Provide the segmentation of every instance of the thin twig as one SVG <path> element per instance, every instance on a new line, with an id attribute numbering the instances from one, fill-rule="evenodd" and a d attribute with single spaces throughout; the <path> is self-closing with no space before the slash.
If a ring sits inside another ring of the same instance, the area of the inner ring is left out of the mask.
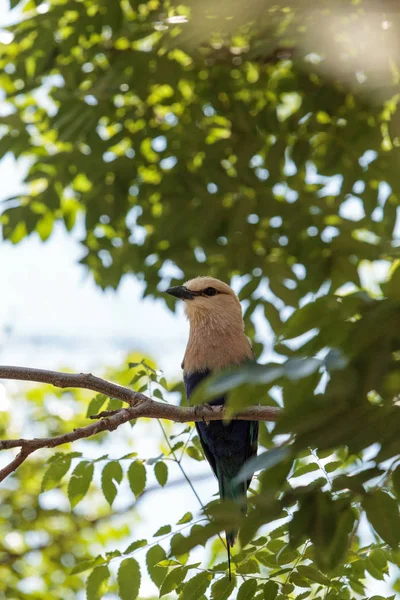
<path id="1" fill-rule="evenodd" d="M 0 441 L 0 450 L 4 450 L 21 447 L 19 454 L 5 467 L 0 470 L 0 482 L 2 481 L 22 464 L 30 454 L 41 448 L 51 448 L 95 435 L 103 431 L 112 431 L 124 423 L 135 418 L 135 408 L 125 408 L 118 411 L 118 413 L 110 417 L 84 427 L 75 429 L 71 432 L 51 438 L 42 438 L 7 440 Z"/>
<path id="2" fill-rule="evenodd" d="M 332 482 L 324 466 L 320 460 L 316 451 L 310 447 L 309 446 L 309 450 L 319 468 L 322 472 L 325 477 L 326 480 L 330 490 L 332 490 Z"/>

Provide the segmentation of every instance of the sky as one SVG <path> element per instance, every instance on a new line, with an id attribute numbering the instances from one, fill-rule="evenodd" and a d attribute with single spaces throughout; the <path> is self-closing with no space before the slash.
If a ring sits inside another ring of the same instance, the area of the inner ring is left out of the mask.
<path id="1" fill-rule="evenodd" d="M 87 268 L 77 263 L 84 252 L 78 241 L 64 231 L 64 227 L 60 223 L 48 241 L 43 243 L 35 233 L 15 246 L 3 241 L 0 246 L 0 261 L 3 285 L 0 296 L 0 348 L 2 362 L 20 364 L 29 357 L 30 366 L 54 368 L 63 364 L 75 368 L 100 368 L 101 364 L 118 364 L 127 350 L 140 350 L 150 354 L 168 376 L 180 376 L 180 364 L 184 351 L 188 325 L 181 308 L 177 316 L 167 309 L 162 301 L 141 298 L 141 284 L 131 276 L 125 276 L 117 291 L 109 290 L 103 292 L 94 282 Z M 0 162 L 1 200 L 17 192 L 24 171 L 8 156 Z M 49 347 L 58 347 L 56 353 L 48 354 Z M 8 343 L 1 350 L 1 335 Z M 36 347 L 35 354 L 31 353 L 31 345 Z"/>

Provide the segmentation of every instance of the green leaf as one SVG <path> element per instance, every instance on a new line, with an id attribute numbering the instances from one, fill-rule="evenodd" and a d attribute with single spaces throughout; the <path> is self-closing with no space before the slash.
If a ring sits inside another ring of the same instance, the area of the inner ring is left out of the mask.
<path id="1" fill-rule="evenodd" d="M 153 396 L 161 400 L 165 399 L 163 397 L 163 396 L 162 392 L 158 389 L 155 389 L 153 392 Z"/>
<path id="2" fill-rule="evenodd" d="M 193 518 L 193 516 L 191 512 L 186 512 L 183 516 L 177 523 L 178 525 L 183 524 L 189 523 Z"/>
<path id="3" fill-rule="evenodd" d="M 369 480 L 373 479 L 379 476 L 384 472 L 376 467 L 372 467 L 352 476 L 338 475 L 333 481 L 332 487 L 334 491 L 341 489 L 348 489 L 354 492 L 363 494 L 365 492 L 364 488 L 362 484 Z"/>
<path id="4" fill-rule="evenodd" d="M 333 461 L 328 463 L 324 465 L 324 468 L 327 473 L 330 473 L 336 470 L 342 466 L 343 466 L 343 462 L 339 460 L 340 461 Z"/>
<path id="5" fill-rule="evenodd" d="M 306 465 L 304 465 L 296 469 L 291 477 L 295 478 L 314 471 L 319 470 L 319 468 L 318 464 L 314 463 L 310 463 Z"/>
<path id="6" fill-rule="evenodd" d="M 362 501 L 362 505 L 371 524 L 380 537 L 393 548 L 397 548 L 400 543 L 400 518 L 398 504 L 389 494 L 381 490 L 377 490 L 366 495 Z"/>
<path id="7" fill-rule="evenodd" d="M 169 569 L 169 568 L 178 567 L 182 566 L 180 562 L 172 559 L 170 558 L 166 558 L 168 559 L 163 560 L 158 563 L 158 566 Z"/>
<path id="8" fill-rule="evenodd" d="M 198 545 L 205 545 L 208 539 L 219 532 L 223 527 L 214 523 L 210 523 L 204 526 L 197 526 L 192 528 L 190 535 L 186 537 L 176 534 L 171 541 L 171 554 L 175 556 L 180 556 L 185 554 Z"/>
<path id="9" fill-rule="evenodd" d="M 171 526 L 172 525 L 165 525 L 161 527 L 160 527 L 153 536 L 154 537 L 156 537 L 166 535 L 170 533 L 172 529 Z"/>
<path id="10" fill-rule="evenodd" d="M 273 331 L 276 335 L 279 332 L 282 326 L 282 323 L 280 315 L 280 311 L 276 308 L 274 304 L 264 299 L 263 303 L 264 311 L 264 315 Z"/>
<path id="11" fill-rule="evenodd" d="M 99 414 L 100 410 L 106 401 L 108 397 L 103 394 L 97 394 L 90 402 L 88 406 L 86 417 L 88 417 L 88 418 L 93 415 Z"/>
<path id="12" fill-rule="evenodd" d="M 124 404 L 121 400 L 110 398 L 106 408 L 111 411 L 121 409 Z"/>
<path id="13" fill-rule="evenodd" d="M 394 490 L 398 498 L 400 499 L 400 466 L 398 466 L 392 474 L 392 481 Z"/>
<path id="14" fill-rule="evenodd" d="M 390 298 L 396 301 L 400 301 L 400 262 L 398 259 L 393 265 L 391 271 L 392 271 L 390 280 L 383 285 L 382 288 L 385 294 Z"/>
<path id="15" fill-rule="evenodd" d="M 365 565 L 368 572 L 374 579 L 378 580 L 383 581 L 385 577 L 385 572 L 379 568 L 377 568 L 375 564 L 371 561 L 369 557 L 368 556 L 365 562 Z"/>
<path id="16" fill-rule="evenodd" d="M 278 592 L 278 586 L 277 582 L 269 581 L 263 587 L 264 600 L 275 600 L 276 597 Z"/>
<path id="17" fill-rule="evenodd" d="M 110 574 L 108 567 L 104 565 L 95 568 L 89 576 L 87 580 L 86 587 L 86 594 L 87 600 L 100 600 L 107 588 L 106 583 L 109 578 Z"/>
<path id="18" fill-rule="evenodd" d="M 387 573 L 388 571 L 387 559 L 388 555 L 384 550 L 378 548 L 371 551 L 368 557 L 369 561 L 378 569 L 379 569 L 383 572 Z"/>
<path id="19" fill-rule="evenodd" d="M 124 552 L 124 554 L 129 554 L 133 552 L 137 549 L 143 547 L 147 545 L 147 540 L 145 539 L 140 539 L 142 540 L 137 540 L 133 542 L 128 546 Z"/>
<path id="20" fill-rule="evenodd" d="M 236 578 L 233 574 L 231 581 L 227 575 L 214 582 L 211 589 L 211 600 L 227 600 L 230 596 L 234 589 L 236 585 Z"/>
<path id="21" fill-rule="evenodd" d="M 307 332 L 313 327 L 322 327 L 332 318 L 329 309 L 330 307 L 335 308 L 336 306 L 336 300 L 325 296 L 316 300 L 316 301 L 305 304 L 302 308 L 296 310 L 284 324 L 282 331 L 283 337 L 287 339 L 295 338 Z"/>
<path id="22" fill-rule="evenodd" d="M 237 597 L 237 600 L 251 600 L 254 598 L 257 588 L 257 583 L 255 579 L 248 579 L 240 586 Z"/>
<path id="23" fill-rule="evenodd" d="M 168 467 L 166 463 L 162 461 L 155 463 L 155 465 L 154 470 L 156 478 L 159 484 L 163 487 L 166 485 L 168 478 Z"/>
<path id="24" fill-rule="evenodd" d="M 310 588 L 312 584 L 311 582 L 302 577 L 295 571 L 290 576 L 290 582 L 297 586 L 297 587 L 306 588 Z"/>
<path id="25" fill-rule="evenodd" d="M 276 556 L 277 563 L 280 565 L 290 564 L 296 560 L 298 556 L 298 553 L 290 548 L 289 544 L 287 544 L 280 550 Z"/>
<path id="26" fill-rule="evenodd" d="M 172 536 L 171 541 L 171 553 L 173 548 L 177 548 L 178 550 L 181 545 L 181 542 L 184 546 L 186 542 L 187 544 L 187 538 L 186 538 L 179 532 L 178 532 Z M 187 560 L 189 557 L 189 552 L 187 551 L 185 552 L 179 552 L 181 553 L 176 552 L 175 555 L 181 564 L 186 564 Z"/>
<path id="27" fill-rule="evenodd" d="M 247 461 L 241 469 L 235 479 L 236 482 L 245 481 L 251 477 L 257 471 L 262 469 L 267 470 L 284 461 L 291 455 L 291 449 L 287 447 L 280 447 L 265 452 Z"/>
<path id="28" fill-rule="evenodd" d="M 115 480 L 119 485 L 122 481 L 123 473 L 122 468 L 118 461 L 113 461 L 108 463 L 107 463 L 102 472 L 101 483 L 102 490 L 105 497 L 107 501 L 111 506 L 117 494 L 117 487 L 114 482 Z"/>
<path id="29" fill-rule="evenodd" d="M 311 593 L 311 590 L 309 590 L 307 591 L 302 593 L 296 596 L 296 600 L 304 600 L 304 599 L 309 597 Z M 331 597 L 328 595 L 327 599 L 331 600 Z"/>
<path id="30" fill-rule="evenodd" d="M 241 563 L 237 565 L 236 569 L 237 573 L 241 575 L 246 574 L 260 573 L 260 567 L 259 563 L 255 557 L 250 557 Z"/>
<path id="31" fill-rule="evenodd" d="M 72 509 L 84 498 L 88 491 L 93 477 L 94 467 L 93 463 L 86 461 L 81 461 L 74 470 L 69 481 L 67 493 Z"/>
<path id="32" fill-rule="evenodd" d="M 102 556 L 100 555 L 95 558 L 87 559 L 89 560 L 84 560 L 79 562 L 71 569 L 70 573 L 71 575 L 81 573 L 88 570 L 93 568 L 99 565 L 103 565 L 107 560 Z"/>
<path id="33" fill-rule="evenodd" d="M 145 489 L 146 483 L 146 469 L 141 461 L 137 460 L 137 461 L 132 462 L 128 470 L 128 478 L 130 487 L 136 498 L 136 499 L 142 494 Z"/>
<path id="34" fill-rule="evenodd" d="M 248 362 L 244 366 L 226 370 L 224 372 L 209 376 L 196 389 L 190 399 L 192 404 L 204 403 L 208 399 L 218 397 L 228 392 L 235 390 L 241 386 L 248 384 L 253 388 L 257 385 L 271 385 L 283 375 L 283 365 L 272 363 L 265 365 L 252 362 Z"/>
<path id="35" fill-rule="evenodd" d="M 260 549 L 255 555 L 255 556 L 258 562 L 265 566 L 270 567 L 272 568 L 277 566 L 276 555 L 266 550 Z"/>
<path id="36" fill-rule="evenodd" d="M 138 597 L 139 593 L 141 578 L 140 570 L 138 562 L 133 558 L 126 558 L 121 563 L 119 568 L 117 577 L 118 585 L 118 589 L 121 600 L 134 600 Z"/>
<path id="37" fill-rule="evenodd" d="M 210 584 L 212 577 L 210 573 L 205 572 L 201 572 L 189 580 L 184 584 L 183 589 L 181 595 L 181 600 L 198 600 L 204 595 Z"/>
<path id="38" fill-rule="evenodd" d="M 193 459 L 199 462 L 203 460 L 204 460 L 203 455 L 199 450 L 199 449 L 194 446 L 190 446 L 186 449 L 186 453 Z"/>
<path id="39" fill-rule="evenodd" d="M 329 585 L 330 579 L 314 567 L 306 565 L 302 565 L 297 568 L 297 572 L 303 577 L 313 582 L 318 583 L 324 585 Z"/>
<path id="40" fill-rule="evenodd" d="M 160 589 L 160 597 L 173 591 L 181 584 L 185 577 L 187 573 L 188 569 L 187 567 L 178 567 L 173 569 L 168 573 L 163 582 Z"/>
<path id="41" fill-rule="evenodd" d="M 55 461 L 51 462 L 48 468 L 45 472 L 43 477 L 41 487 L 41 491 L 44 492 L 52 489 L 57 486 L 62 478 L 68 471 L 70 467 L 72 458 L 72 454 L 64 454 L 66 455 L 61 455 Z"/>
<path id="42" fill-rule="evenodd" d="M 365 591 L 365 584 L 361 581 L 357 579 L 353 578 L 349 578 L 349 581 L 351 589 L 360 595 L 364 595 Z"/>
<path id="43" fill-rule="evenodd" d="M 296 381 L 300 379 L 308 377 L 314 373 L 319 370 L 322 365 L 322 361 L 314 358 L 292 358 L 287 360 L 283 367 L 284 369 L 284 374 L 288 379 L 292 381 Z"/>
<path id="44" fill-rule="evenodd" d="M 249 298 L 254 292 L 258 287 L 260 283 L 260 277 L 252 277 L 242 288 L 239 295 L 240 300 L 245 300 Z"/>
<path id="45" fill-rule="evenodd" d="M 146 563 L 148 572 L 153 582 L 159 587 L 163 581 L 166 575 L 167 571 L 165 567 L 156 566 L 159 563 L 167 558 L 165 551 L 160 545 L 155 545 L 148 550 L 146 557 Z"/>

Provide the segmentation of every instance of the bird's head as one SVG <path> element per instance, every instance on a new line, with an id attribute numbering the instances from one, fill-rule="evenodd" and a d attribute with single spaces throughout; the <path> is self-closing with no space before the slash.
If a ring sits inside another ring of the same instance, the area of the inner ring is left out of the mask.
<path id="1" fill-rule="evenodd" d="M 207 320 L 219 325 L 236 326 L 243 328 L 243 322 L 240 302 L 233 290 L 225 283 L 215 278 L 207 276 L 201 276 L 188 281 L 182 286 L 173 287 L 168 289 L 167 293 L 184 301 L 185 305 L 185 311 L 192 325 Z"/>

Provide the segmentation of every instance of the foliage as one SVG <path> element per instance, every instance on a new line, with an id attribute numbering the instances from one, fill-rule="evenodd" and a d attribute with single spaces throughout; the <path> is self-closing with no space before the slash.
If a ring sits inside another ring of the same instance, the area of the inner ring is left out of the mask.
<path id="1" fill-rule="evenodd" d="M 265 364 L 222 375 L 206 383 L 201 398 L 227 391 L 231 409 L 254 403 L 283 405 L 285 411 L 276 426 L 261 424 L 261 455 L 245 469 L 256 472 L 246 518 L 229 505 L 210 504 L 158 529 L 153 539 L 135 539 L 126 515 L 146 499 L 153 472 L 160 496 L 170 483 L 171 468 L 185 474 L 186 465 L 203 459 L 193 429 L 163 424 L 158 457 L 148 458 L 137 448 L 124 455 L 102 456 L 105 434 L 59 453 L 49 453 L 24 465 L 2 490 L 2 542 L 1 585 L 6 598 L 75 598 L 86 580 L 87 598 L 100 598 L 106 590 L 123 598 L 136 598 L 146 570 L 162 596 L 174 592 L 181 598 L 280 598 L 343 600 L 367 596 L 366 576 L 382 581 L 400 565 L 400 449 L 399 445 L 400 275 L 398 227 L 398 60 L 394 46 L 399 19 L 392 2 L 388 13 L 367 0 L 355 3 L 297 2 L 247 2 L 220 3 L 50 0 L 29 0 L 17 25 L 12 27 L 13 40 L 0 51 L 0 82 L 6 96 L 8 114 L 2 118 L 0 152 L 30 159 L 24 194 L 3 203 L 3 238 L 15 244 L 34 231 L 47 240 L 57 220 L 73 233 L 76 221 L 84 221 L 83 261 L 101 287 L 117 287 L 122 277 L 131 272 L 144 281 L 144 293 L 159 296 L 174 277 L 180 281 L 202 272 L 228 280 L 234 276 L 245 304 L 245 326 Z M 66 396 L 44 387 L 29 396 L 29 415 L 46 435 L 61 433 L 107 406 L 108 399 L 73 393 L 73 419 L 48 414 L 49 398 Z M 123 381 L 169 401 L 166 384 L 152 367 L 141 363 L 122 373 Z M 227 581 L 224 547 L 217 535 L 227 527 L 240 526 L 240 547 L 233 556 L 234 581 Z M 51 493 L 67 495 L 72 511 L 46 508 L 41 499 Z M 261 334 L 267 324 L 274 337 L 273 355 Z M 366 274 L 380 265 L 381 277 L 366 287 Z M 34 596 L 25 584 L 34 575 L 42 580 Z M 121 512 L 115 508 L 124 489 L 130 499 Z M 14 433 L 15 425 L 3 415 L 2 430 Z M 199 544 L 209 551 L 197 562 Z M 125 426 L 125 442 L 131 439 L 129 426 Z"/>
<path id="2" fill-rule="evenodd" d="M 198 511 L 185 513 L 177 523 L 166 523 L 148 539 L 136 539 L 130 514 L 140 509 L 140 504 L 156 488 L 160 497 L 170 473 L 177 469 L 187 477 L 188 466 L 203 458 L 192 451 L 199 446 L 191 427 L 163 424 L 164 442 L 160 442 L 158 457 L 144 457 L 140 450 L 140 429 L 154 426 L 136 422 L 134 438 L 127 424 L 122 440 L 128 452 L 119 457 L 102 453 L 108 443 L 105 435 L 84 441 L 79 451 L 48 452 L 21 467 L 2 491 L 1 589 L 8 598 L 74 598 L 86 581 L 87 598 L 101 598 L 106 591 L 117 593 L 122 599 L 138 597 L 142 578 L 150 577 L 163 596 L 175 591 L 182 598 L 202 597 L 209 589 L 212 598 L 228 598 L 236 587 L 239 598 L 253 597 L 257 591 L 266 597 L 317 598 L 323 593 L 330 598 L 350 598 L 350 592 L 365 595 L 365 574 L 382 581 L 394 565 L 399 566 L 400 517 L 396 500 L 399 496 L 397 458 L 385 469 L 379 454 L 365 464 L 357 443 L 357 435 L 361 438 L 359 422 L 366 407 L 360 401 L 355 418 L 346 411 L 348 428 L 338 426 L 333 434 L 330 411 L 321 416 L 321 406 L 289 406 L 275 432 L 297 431 L 294 443 L 260 453 L 256 467 L 265 469 L 255 477 L 246 518 L 234 506 L 213 501 Z M 34 436 L 31 423 L 34 415 L 36 429 L 49 428 L 49 405 L 53 414 L 51 434 L 57 434 L 82 424 L 89 393 L 50 390 L 49 385 L 28 392 L 26 400 L 19 400 L 30 414 L 25 425 Z M 129 376 L 136 388 L 153 394 L 156 388 L 163 398 L 167 392 L 160 382 L 160 374 L 144 361 L 124 371 L 109 374 L 114 380 L 126 383 Z M 234 575 L 231 582 L 227 579 L 225 547 L 217 534 L 239 524 L 241 548 L 232 557 Z M 386 460 L 385 444 L 392 445 L 399 424 L 393 422 L 393 435 L 386 435 L 379 425 L 382 459 Z M 377 535 L 362 543 L 366 536 L 359 524 L 363 509 Z M 204 560 L 194 561 L 190 555 L 198 545 L 210 548 Z M 386 410 L 382 404 L 370 405 L 371 422 L 376 430 L 377 411 Z M 299 372 L 295 380 L 299 391 L 313 374 Z M 74 406 L 74 419 L 62 417 L 61 405 Z M 118 497 L 122 502 L 116 510 L 106 510 Z M 340 407 L 334 411 L 334 419 L 342 419 Z M 188 477 L 187 481 L 194 492 L 195 480 Z M 132 449 L 132 439 L 139 439 L 137 448 Z M 263 439 L 270 435 L 264 424 Z M 93 552 L 96 547 L 105 549 L 99 553 Z M 308 445 L 320 448 L 309 451 Z M 64 499 L 69 498 L 70 509 Z"/>

